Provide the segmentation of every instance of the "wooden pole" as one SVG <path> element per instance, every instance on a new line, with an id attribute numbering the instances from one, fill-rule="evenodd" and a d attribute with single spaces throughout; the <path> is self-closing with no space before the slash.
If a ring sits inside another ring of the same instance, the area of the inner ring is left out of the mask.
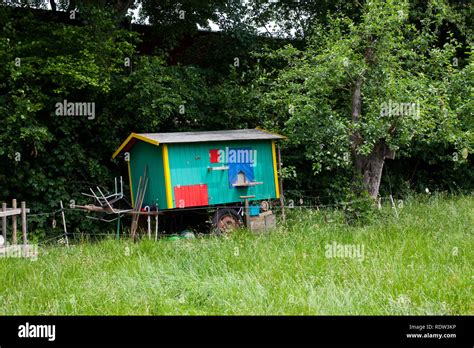
<path id="1" fill-rule="evenodd" d="M 4 240 L 5 245 L 6 245 L 7 237 L 6 229 L 7 227 L 7 218 L 8 217 L 4 216 L 2 218 L 2 232 Z M 2 211 L 5 212 L 6 212 L 7 208 L 7 204 L 6 203 L 2 203 Z"/>
<path id="2" fill-rule="evenodd" d="M 69 247 L 68 237 L 67 232 L 66 222 L 65 217 L 63 203 L 61 199 L 60 204 L 62 217 L 64 232 L 66 245 Z"/>
<path id="3" fill-rule="evenodd" d="M 117 221 L 116 239 L 119 239 L 120 237 L 120 230 L 121 216 L 122 215 L 118 214 Z"/>
<path id="4" fill-rule="evenodd" d="M 142 177 L 140 176 L 137 188 L 136 197 L 134 203 L 134 207 L 133 207 L 135 212 L 139 212 L 141 208 L 137 208 L 139 203 L 139 199 L 142 187 L 141 188 Z M 133 214 L 132 217 L 130 232 L 131 239 L 134 240 L 135 238 L 135 226 L 137 222 L 137 214 Z"/>
<path id="5" fill-rule="evenodd" d="M 140 190 L 140 195 L 138 199 L 138 202 L 135 202 L 136 206 L 135 209 L 137 214 L 134 214 L 132 218 L 132 225 L 131 236 L 132 240 L 135 240 L 136 236 L 136 229 L 137 231 L 140 215 L 141 209 L 143 202 L 145 194 L 148 181 L 148 178 L 144 178 L 146 179 L 142 182 L 142 190 Z"/>
<path id="6" fill-rule="evenodd" d="M 145 196 L 148 181 L 148 177 L 146 175 L 146 170 L 145 173 L 145 180 L 144 184 L 143 191 L 141 194 L 140 205 L 139 212 L 141 211 L 141 207 L 142 207 Z M 137 228 L 138 227 L 138 223 L 140 216 L 141 215 L 137 215 L 137 223 L 135 227 Z"/>
<path id="7" fill-rule="evenodd" d="M 157 241 L 158 237 L 158 213 L 155 217 L 155 241 Z"/>
<path id="8" fill-rule="evenodd" d="M 13 244 L 16 244 L 17 240 L 17 219 L 16 215 L 13 215 L 12 218 L 12 233 L 13 235 L 12 239 Z M 15 199 L 12 200 L 12 205 L 13 209 L 17 209 L 17 200 Z"/>
<path id="9" fill-rule="evenodd" d="M 249 195 L 247 196 L 240 196 L 240 199 L 244 199 L 245 217 L 245 221 L 246 227 L 250 229 L 250 212 L 248 199 L 251 198 L 255 198 L 255 195 Z"/>
<path id="10" fill-rule="evenodd" d="M 250 216 L 249 205 L 248 198 L 245 198 L 245 217 L 246 227 L 249 228 L 250 228 Z"/>
<path id="11" fill-rule="evenodd" d="M 151 240 L 151 217 L 152 216 L 148 215 L 147 220 L 147 225 L 148 239 Z M 148 206 L 147 209 L 148 213 L 150 212 L 150 208 Z"/>
<path id="12" fill-rule="evenodd" d="M 276 148 L 277 148 L 278 167 L 278 171 L 280 175 L 278 175 L 279 180 L 280 200 L 280 204 L 281 208 L 282 216 L 283 221 L 285 221 L 285 213 L 284 200 L 283 185 L 281 175 L 281 157 L 280 148 L 277 144 Z"/>
<path id="13" fill-rule="evenodd" d="M 26 209 L 26 203 L 27 202 L 23 201 L 21 203 L 21 212 L 22 228 L 22 232 L 23 244 L 26 245 L 27 243 L 27 228 Z"/>

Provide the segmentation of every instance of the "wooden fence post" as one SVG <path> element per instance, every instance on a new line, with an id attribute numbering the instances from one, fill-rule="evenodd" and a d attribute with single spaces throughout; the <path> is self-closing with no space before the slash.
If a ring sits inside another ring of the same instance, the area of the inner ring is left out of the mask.
<path id="1" fill-rule="evenodd" d="M 5 245 L 6 245 L 7 237 L 6 231 L 7 225 L 7 218 L 8 217 L 4 216 L 2 218 L 2 231 Z M 3 203 L 2 206 L 2 211 L 5 212 L 6 212 L 7 208 L 7 204 L 5 203 Z"/>
<path id="2" fill-rule="evenodd" d="M 26 203 L 27 202 L 23 201 L 21 203 L 21 212 L 22 226 L 22 230 L 23 244 L 26 245 L 27 243 L 27 228 L 26 209 Z"/>
<path id="3" fill-rule="evenodd" d="M 16 215 L 13 215 L 12 218 L 12 243 L 13 245 L 17 243 L 17 219 Z M 12 205 L 13 209 L 17 209 L 17 200 L 15 199 L 12 200 Z"/>
<path id="4" fill-rule="evenodd" d="M 60 204 L 62 217 L 63 225 L 64 230 L 65 240 L 67 247 L 69 247 L 69 244 L 67 230 L 65 217 L 63 203 L 61 199 Z"/>

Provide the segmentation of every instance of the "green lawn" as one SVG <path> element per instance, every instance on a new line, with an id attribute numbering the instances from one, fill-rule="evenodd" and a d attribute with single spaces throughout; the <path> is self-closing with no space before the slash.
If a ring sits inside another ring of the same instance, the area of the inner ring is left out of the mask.
<path id="1" fill-rule="evenodd" d="M 206 237 L 188 240 L 130 243 L 126 241 L 106 240 L 98 243 L 77 245 L 68 249 L 61 247 L 42 249 L 37 261 L 11 258 L 0 258 L 0 315 L 63 315 L 89 315 L 258 314 L 296 315 L 305 314 L 327 315 L 364 314 L 384 315 L 421 314 L 474 314 L 473 277 L 473 251 L 474 197 L 444 198 L 429 197 L 422 202 L 406 200 L 397 220 L 389 206 L 383 207 L 379 220 L 365 227 L 351 227 L 344 224 L 341 213 L 332 211 L 303 211 L 292 209 L 286 223 L 270 234 L 260 235 L 240 231 L 228 237 Z M 363 258 L 329 258 L 326 254 L 326 245 L 334 243 L 363 247 Z"/>

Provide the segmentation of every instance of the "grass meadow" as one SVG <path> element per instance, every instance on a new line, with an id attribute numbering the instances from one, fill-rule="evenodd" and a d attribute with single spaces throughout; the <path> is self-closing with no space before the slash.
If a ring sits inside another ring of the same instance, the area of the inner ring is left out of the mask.
<path id="1" fill-rule="evenodd" d="M 473 250 L 474 200 L 472 196 L 444 198 L 433 196 L 405 200 L 397 218 L 389 205 L 383 207 L 371 223 L 365 226 L 348 226 L 341 211 L 288 209 L 288 219 L 272 233 L 256 235 L 243 229 L 225 237 L 207 236 L 193 239 L 145 241 L 133 244 L 126 240 L 108 239 L 93 243 L 81 243 L 68 248 L 61 246 L 41 247 L 38 259 L 0 258 L 0 315 L 383 315 L 474 314 L 473 277 Z M 328 257 L 327 245 L 355 245 L 364 257 Z"/>

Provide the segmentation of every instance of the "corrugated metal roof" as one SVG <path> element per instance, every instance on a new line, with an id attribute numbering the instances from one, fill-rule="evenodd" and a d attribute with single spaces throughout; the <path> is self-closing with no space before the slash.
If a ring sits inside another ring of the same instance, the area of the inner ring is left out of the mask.
<path id="1" fill-rule="evenodd" d="M 286 139 L 286 137 L 260 129 L 240 129 L 238 130 L 206 131 L 192 132 L 179 132 L 157 133 L 131 133 L 112 156 L 114 158 L 123 150 L 128 151 L 138 139 L 155 145 L 177 143 L 191 143 L 202 142 L 248 140 L 277 140 Z"/>
<path id="2" fill-rule="evenodd" d="M 202 142 L 221 141 L 244 140 L 270 140 L 283 139 L 286 137 L 258 129 L 241 129 L 239 130 L 206 131 L 194 132 L 180 132 L 158 133 L 138 133 L 142 136 L 156 141 L 160 143 L 181 143 Z"/>

